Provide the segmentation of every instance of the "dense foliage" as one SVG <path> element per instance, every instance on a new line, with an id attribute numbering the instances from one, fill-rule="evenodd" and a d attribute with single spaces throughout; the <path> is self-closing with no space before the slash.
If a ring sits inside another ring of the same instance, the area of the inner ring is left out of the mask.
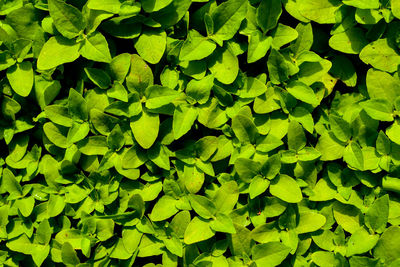
<path id="1" fill-rule="evenodd" d="M 57 265 L 90 266 L 287 266 L 400 266 L 400 71 L 400 0 L 126 0 L 0 0 L 0 91 L 0 266 L 52 266 Z"/>

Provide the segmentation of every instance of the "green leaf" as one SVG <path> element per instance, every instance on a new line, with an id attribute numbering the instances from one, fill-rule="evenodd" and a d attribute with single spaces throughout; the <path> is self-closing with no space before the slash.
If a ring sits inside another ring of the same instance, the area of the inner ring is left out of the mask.
<path id="1" fill-rule="evenodd" d="M 336 201 L 333 207 L 333 214 L 336 221 L 344 230 L 350 233 L 354 233 L 355 232 L 361 227 L 362 223 L 362 216 L 361 211 L 357 208 L 355 206 L 342 204 Z"/>
<path id="2" fill-rule="evenodd" d="M 82 154 L 89 155 L 105 155 L 108 150 L 107 142 L 106 141 L 106 137 L 102 136 L 90 136 L 82 140 L 77 143 L 79 150 Z"/>
<path id="3" fill-rule="evenodd" d="M 239 195 L 239 191 L 237 183 L 234 181 L 228 181 L 230 182 L 223 183 L 219 189 L 217 191 L 214 197 L 214 201 L 213 201 L 217 209 L 217 212 L 225 213 L 229 213 L 234 207 L 236 204 L 238 200 Z"/>
<path id="4" fill-rule="evenodd" d="M 154 79 L 153 74 L 151 69 L 141 57 L 137 55 L 132 55 L 131 57 L 130 70 L 127 77 L 126 76 L 126 81 L 127 87 L 130 92 L 144 92 L 144 91 L 148 86 L 153 85 L 153 81 Z"/>
<path id="5" fill-rule="evenodd" d="M 290 248 L 279 242 L 267 242 L 269 243 L 255 245 L 252 249 L 252 257 L 256 264 L 262 266 L 277 266 L 283 262 L 283 261 L 288 255 L 291 250 Z"/>
<path id="6" fill-rule="evenodd" d="M 150 109 L 154 109 L 159 108 L 170 103 L 179 96 L 179 92 L 170 88 L 157 85 L 152 85 L 154 86 L 150 86 L 145 90 L 146 102 L 146 107 Z"/>
<path id="7" fill-rule="evenodd" d="M 214 216 L 216 212 L 216 208 L 212 201 L 205 197 L 203 196 L 190 194 L 189 197 L 190 203 L 194 211 L 201 217 L 205 219 L 209 219 L 213 217 Z"/>
<path id="8" fill-rule="evenodd" d="M 180 105 L 176 107 L 173 115 L 173 129 L 174 139 L 176 140 L 180 138 L 184 135 L 190 130 L 197 118 L 198 114 L 198 112 L 196 108 L 192 106 Z"/>
<path id="9" fill-rule="evenodd" d="M 266 55 L 272 44 L 273 40 L 274 39 L 270 36 L 264 36 L 262 32 L 258 31 L 256 31 L 249 35 L 248 38 L 249 46 L 248 44 L 247 62 L 249 63 L 253 63 L 261 59 Z"/>
<path id="10" fill-rule="evenodd" d="M 54 25 L 61 34 L 65 37 L 71 39 L 77 36 L 82 32 L 86 25 L 83 17 L 81 13 L 78 9 L 73 6 L 68 4 L 61 0 L 48 0 L 48 6 L 50 15 L 53 20 Z"/>
<path id="11" fill-rule="evenodd" d="M 232 234 L 236 234 L 236 230 L 234 226 L 233 222 L 229 215 L 218 213 L 215 218 L 215 219 L 210 222 L 210 225 L 211 229 L 217 232 L 220 232 Z"/>
<path id="12" fill-rule="evenodd" d="M 157 64 L 161 59 L 165 51 L 166 47 L 166 35 L 165 31 L 161 30 L 144 30 L 138 39 L 135 44 L 135 48 L 140 56 L 146 61 L 152 64 Z"/>
<path id="13" fill-rule="evenodd" d="M 293 81 L 286 87 L 287 91 L 297 99 L 298 99 L 306 103 L 316 106 L 318 105 L 320 101 L 317 98 L 312 88 L 301 82 L 295 81 Z"/>
<path id="14" fill-rule="evenodd" d="M 301 234 L 305 233 L 314 232 L 318 230 L 324 226 L 326 222 L 327 221 L 325 216 L 314 212 L 306 212 L 298 214 L 300 215 L 300 217 L 298 223 L 295 230 L 297 234 Z"/>
<path id="15" fill-rule="evenodd" d="M 63 148 L 67 148 L 68 147 L 67 134 L 68 130 L 64 127 L 59 125 L 57 125 L 51 122 L 48 122 L 43 125 L 43 129 L 44 133 L 49 140 L 54 144 L 59 147 Z"/>
<path id="16" fill-rule="evenodd" d="M 18 63 L 15 65 L 7 69 L 7 79 L 8 79 L 13 90 L 19 95 L 23 97 L 27 97 L 30 93 L 32 89 L 34 80 L 34 75 L 31 62 L 27 61 L 23 61 L 25 62 Z"/>
<path id="17" fill-rule="evenodd" d="M 80 55 L 81 55 L 87 59 L 100 62 L 110 63 L 112 59 L 110 53 L 108 44 L 106 38 L 100 33 L 96 31 L 85 38 L 79 50 Z"/>
<path id="18" fill-rule="evenodd" d="M 398 0 L 391 0 L 391 9 L 393 16 L 397 17 L 395 18 L 400 18 L 400 1 Z"/>
<path id="19" fill-rule="evenodd" d="M 250 143 L 254 144 L 258 135 L 258 131 L 254 123 L 251 119 L 246 116 L 240 114 L 235 116 L 232 120 L 232 129 L 236 136 L 242 144 L 243 143 Z"/>
<path id="20" fill-rule="evenodd" d="M 306 137 L 304 133 L 303 129 L 299 123 L 295 121 L 291 121 L 289 125 L 287 137 L 288 137 L 288 145 L 289 149 L 292 149 L 298 151 L 304 148 L 306 144 Z"/>
<path id="21" fill-rule="evenodd" d="M 252 178 L 249 188 L 249 195 L 251 199 L 253 199 L 266 191 L 270 183 L 270 181 L 259 176 L 256 176 L 253 180 Z"/>
<path id="22" fill-rule="evenodd" d="M 376 98 L 377 99 L 372 99 L 365 102 L 360 103 L 360 104 L 368 115 L 372 118 L 376 120 L 383 121 L 392 121 L 394 120 L 392 112 L 393 112 L 392 106 L 390 102 L 388 100 L 384 99 Z"/>
<path id="23" fill-rule="evenodd" d="M 245 182 L 250 183 L 252 179 L 258 175 L 259 175 L 260 170 L 262 165 L 258 162 L 245 158 L 238 158 L 235 162 L 234 167 L 239 176 L 239 178 Z"/>
<path id="24" fill-rule="evenodd" d="M 37 63 L 37 68 L 41 70 L 48 70 L 56 67 L 63 64 L 72 62 L 76 60 L 80 56 L 79 51 L 79 44 L 74 41 L 76 40 L 70 40 L 61 36 L 56 36 L 50 38 L 43 46 L 40 52 Z"/>
<path id="25" fill-rule="evenodd" d="M 239 29 L 242 21 L 245 18 L 247 10 L 247 1 L 243 0 L 229 0 L 216 7 L 211 14 L 211 16 L 213 23 L 213 31 L 210 37 L 218 42 L 222 47 L 222 41 L 228 40 L 232 38 Z"/>
<path id="26" fill-rule="evenodd" d="M 320 24 L 331 24 L 335 23 L 335 13 L 339 8 L 342 3 L 337 0 L 303 0 L 299 6 L 298 4 L 300 14 L 306 18 L 310 20 L 314 21 Z"/>
<path id="27" fill-rule="evenodd" d="M 68 130 L 67 137 L 68 146 L 69 145 L 71 145 L 85 138 L 88 134 L 90 130 L 89 124 L 86 122 L 82 123 L 73 123 L 72 127 Z"/>
<path id="28" fill-rule="evenodd" d="M 274 84 L 279 84 L 288 80 L 289 76 L 289 67 L 284 56 L 275 49 L 272 49 L 270 54 L 268 58 L 268 62 L 267 63 L 271 81 Z"/>
<path id="29" fill-rule="evenodd" d="M 356 7 L 362 9 L 378 9 L 380 6 L 379 0 L 343 0 L 343 3 L 347 5 Z"/>
<path id="30" fill-rule="evenodd" d="M 212 57 L 209 58 L 208 66 L 211 72 L 218 81 L 224 84 L 230 84 L 234 82 L 238 74 L 239 70 L 239 65 L 238 58 L 231 52 L 229 48 L 225 47 L 221 49 L 216 49 Z"/>
<path id="31" fill-rule="evenodd" d="M 216 47 L 216 44 L 211 40 L 203 36 L 195 30 L 191 30 L 188 34 L 187 39 L 183 43 L 179 55 L 179 61 L 187 61 L 200 60 L 205 58 L 212 54 Z"/>
<path id="32" fill-rule="evenodd" d="M 100 10 L 105 11 L 116 14 L 120 11 L 121 2 L 118 0 L 89 0 L 87 3 L 88 8 L 89 8 L 93 10 Z"/>
<path id="33" fill-rule="evenodd" d="M 74 249 L 70 243 L 68 242 L 64 242 L 61 249 L 61 254 L 63 263 L 67 265 L 77 265 L 81 262 L 80 261 Z"/>
<path id="34" fill-rule="evenodd" d="M 154 206 L 152 210 L 150 215 L 150 219 L 153 221 L 162 221 L 167 219 L 171 217 L 176 214 L 178 210 L 176 207 L 178 200 L 170 196 L 166 195 L 163 195 L 157 202 Z"/>
<path id="35" fill-rule="evenodd" d="M 154 12 L 160 10 L 169 5 L 172 1 L 173 0 L 145 0 L 141 2 L 142 6 L 143 9 L 148 13 Z"/>
<path id="36" fill-rule="evenodd" d="M 353 54 L 359 54 L 361 51 L 368 43 L 364 35 L 364 33 L 361 29 L 357 28 L 351 28 L 347 30 L 347 31 L 336 34 L 335 34 L 329 39 L 329 43 L 330 47 L 336 50 L 344 53 Z"/>
<path id="37" fill-rule="evenodd" d="M 360 53 L 359 58 L 366 64 L 370 64 L 375 68 L 379 70 L 389 72 L 391 73 L 397 70 L 397 67 L 400 63 L 400 56 L 397 52 L 395 48 L 390 44 L 388 39 L 379 39 L 364 47 Z"/>
<path id="38" fill-rule="evenodd" d="M 86 100 L 84 99 L 82 95 L 75 90 L 74 89 L 70 89 L 69 93 L 68 102 L 68 112 L 71 116 L 73 118 L 81 120 L 87 120 L 88 118 L 88 109 Z"/>
<path id="39" fill-rule="evenodd" d="M 143 112 L 135 118 L 130 121 L 130 127 L 135 138 L 135 139 L 142 148 L 149 149 L 153 145 L 158 136 L 160 122 L 158 114 L 150 113 L 143 109 Z"/>
<path id="40" fill-rule="evenodd" d="M 367 73 L 366 82 L 368 93 L 371 99 L 378 98 L 383 98 L 393 104 L 394 99 L 400 95 L 399 90 L 400 92 L 400 86 L 397 79 L 396 79 L 389 74 L 385 72 L 376 70 L 371 68 Z"/>
<path id="41" fill-rule="evenodd" d="M 346 251 L 346 256 L 351 256 L 357 254 L 362 254 L 367 252 L 373 248 L 377 244 L 379 237 L 378 235 L 370 235 L 364 228 L 360 228 L 360 229 L 353 233 L 349 239 Z"/>
<path id="42" fill-rule="evenodd" d="M 286 25 L 282 24 L 278 24 L 278 26 L 272 35 L 273 39 L 272 45 L 274 48 L 279 49 L 283 46 L 297 39 L 299 34 L 296 30 Z"/>
<path id="43" fill-rule="evenodd" d="M 280 0 L 262 0 L 260 4 L 257 9 L 257 22 L 258 26 L 262 29 L 263 32 L 266 32 L 271 29 L 275 28 L 282 12 L 282 5 Z"/>
<path id="44" fill-rule="evenodd" d="M 194 217 L 190 222 L 187 227 L 184 234 L 184 243 L 188 245 L 200 242 L 208 239 L 215 235 L 215 231 L 213 231 L 210 227 L 210 223 L 206 220 L 198 217 Z"/>
<path id="45" fill-rule="evenodd" d="M 349 123 L 342 118 L 338 116 L 334 115 L 330 115 L 332 116 L 329 116 L 329 120 L 331 129 L 336 138 L 343 142 L 347 142 L 351 137 L 351 131 Z"/>
<path id="46" fill-rule="evenodd" d="M 85 68 L 84 70 L 89 79 L 97 86 L 102 89 L 107 89 L 111 84 L 111 79 L 108 74 L 104 71 L 100 69 L 92 68 Z"/>
<path id="47" fill-rule="evenodd" d="M 107 240 L 113 236 L 114 230 L 114 221 L 111 219 L 98 219 L 100 220 L 96 220 L 96 234 L 97 238 L 101 241 L 103 241 Z"/>
<path id="48" fill-rule="evenodd" d="M 300 188 L 296 181 L 291 177 L 283 174 L 281 175 L 271 181 L 270 188 L 270 193 L 274 196 L 275 196 L 284 201 L 290 203 L 297 203 L 301 201 L 303 197 L 302 198 L 302 193 Z"/>
<path id="49" fill-rule="evenodd" d="M 374 249 L 373 252 L 374 257 L 384 261 L 386 263 L 384 264 L 389 264 L 397 259 L 400 252 L 400 227 L 396 226 L 391 226 L 385 230 Z"/>
<path id="50" fill-rule="evenodd" d="M 212 88 L 214 84 L 214 79 L 213 75 L 209 75 L 199 80 L 192 79 L 187 85 L 186 90 L 187 97 L 188 96 L 195 100 L 200 104 L 204 104 L 208 101 L 210 94 Z"/>
<path id="51" fill-rule="evenodd" d="M 389 210 L 389 195 L 385 195 L 375 200 L 373 204 L 368 208 L 368 210 L 365 215 L 365 225 L 369 227 L 378 233 L 382 233 L 386 228 L 387 222 L 388 222 Z"/>

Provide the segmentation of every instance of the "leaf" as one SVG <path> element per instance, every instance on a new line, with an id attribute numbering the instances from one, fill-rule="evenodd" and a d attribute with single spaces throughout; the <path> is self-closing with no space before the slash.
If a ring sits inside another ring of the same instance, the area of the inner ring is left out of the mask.
<path id="1" fill-rule="evenodd" d="M 64 242 L 61 249 L 61 254 L 63 263 L 66 264 L 76 265 L 80 263 L 80 261 L 74 249 L 70 243 L 68 242 Z"/>
<path id="2" fill-rule="evenodd" d="M 202 219 L 198 217 L 194 217 L 190 222 L 187 227 L 184 234 L 184 243 L 188 245 L 200 242 L 208 239 L 215 235 L 215 232 L 210 228 L 210 224 L 204 219 Z"/>
<path id="3" fill-rule="evenodd" d="M 131 57 L 130 70 L 127 77 L 126 76 L 126 81 L 127 87 L 130 92 L 144 92 L 144 91 L 148 86 L 153 85 L 154 79 L 152 71 L 148 65 L 146 63 L 140 56 L 136 55 L 132 55 Z"/>
<path id="4" fill-rule="evenodd" d="M 18 63 L 15 65 L 7 69 L 7 79 L 8 79 L 13 90 L 19 95 L 23 97 L 27 97 L 30 93 L 32 89 L 34 80 L 34 75 L 31 62 L 27 61 L 23 61 L 25 62 Z"/>
<path id="5" fill-rule="evenodd" d="M 300 216 L 298 223 L 295 229 L 296 233 L 299 234 L 314 232 L 318 230 L 324 226 L 326 222 L 327 221 L 325 216 L 314 212 L 305 212 L 299 214 Z"/>
<path id="6" fill-rule="evenodd" d="M 232 234 L 236 234 L 236 230 L 233 223 L 232 219 L 227 215 L 220 213 L 218 213 L 213 221 L 210 222 L 210 225 L 211 229 L 217 232 L 220 232 Z"/>
<path id="7" fill-rule="evenodd" d="M 241 22 L 245 18 L 247 9 L 247 1 L 241 0 L 229 0 L 216 7 L 211 14 L 211 16 L 213 23 L 213 31 L 210 37 L 213 39 L 215 39 L 222 44 L 222 41 L 228 40 L 232 38 L 239 29 Z"/>
<path id="8" fill-rule="evenodd" d="M 270 183 L 270 181 L 266 179 L 259 177 L 261 176 L 256 176 L 251 182 L 249 188 L 249 195 L 251 199 L 253 199 L 266 191 Z"/>
<path id="9" fill-rule="evenodd" d="M 351 205 L 347 205 L 336 202 L 335 203 L 333 207 L 333 214 L 336 221 L 344 230 L 350 233 L 354 233 L 355 232 L 361 227 L 362 219 L 362 215 L 359 209 Z"/>
<path id="10" fill-rule="evenodd" d="M 144 10 L 148 13 L 154 12 L 160 10 L 169 5 L 172 1 L 173 0 L 145 0 L 142 2 L 142 6 Z"/>
<path id="11" fill-rule="evenodd" d="M 273 39 L 272 46 L 277 49 L 279 49 L 283 46 L 297 39 L 299 34 L 296 30 L 286 25 L 282 24 L 278 24 L 278 26 L 275 31 L 274 29 L 273 35 Z"/>
<path id="12" fill-rule="evenodd" d="M 389 264 L 397 259 L 400 252 L 399 239 L 400 241 L 400 227 L 396 226 L 391 226 L 385 230 L 374 249 L 373 252 L 374 257 L 384 261 L 386 263 L 384 264 Z"/>
<path id="13" fill-rule="evenodd" d="M 150 113 L 144 110 L 143 112 L 130 122 L 130 127 L 135 138 L 135 139 L 139 144 L 142 148 L 149 149 L 153 145 L 158 136 L 160 123 L 158 114 Z"/>
<path id="14" fill-rule="evenodd" d="M 239 70 L 239 64 L 238 59 L 227 47 L 223 47 L 225 48 L 215 50 L 214 55 L 210 58 L 208 62 L 208 66 L 211 72 L 218 81 L 224 84 L 230 84 L 234 82 L 238 74 Z"/>
<path id="15" fill-rule="evenodd" d="M 153 221 L 162 221 L 167 219 L 171 217 L 176 214 L 178 210 L 176 207 L 178 200 L 174 199 L 174 198 L 167 195 L 166 195 L 162 197 L 161 197 L 154 206 L 152 210 L 150 215 L 150 219 Z"/>
<path id="16" fill-rule="evenodd" d="M 108 44 L 106 38 L 100 33 L 96 31 L 95 32 L 91 34 L 85 39 L 81 46 L 79 50 L 80 55 L 81 55 L 87 59 L 100 62 L 110 63 L 112 59 L 110 53 Z"/>
<path id="17" fill-rule="evenodd" d="M 378 9 L 380 5 L 379 1 L 377 0 L 365 0 L 367 1 L 361 0 L 344 0 L 343 3 L 347 5 L 353 6 L 362 9 Z"/>
<path id="18" fill-rule="evenodd" d="M 373 204 L 368 208 L 368 210 L 365 215 L 365 224 L 376 232 L 381 233 L 386 229 L 386 225 L 388 220 L 389 212 L 389 195 L 385 195 L 375 200 Z"/>
<path id="19" fill-rule="evenodd" d="M 270 76 L 271 82 L 275 84 L 279 84 L 288 80 L 289 76 L 289 67 L 283 55 L 278 51 L 274 49 L 272 49 L 270 55 L 269 54 L 267 65 L 268 65 L 268 69 Z"/>
<path id="20" fill-rule="evenodd" d="M 265 36 L 259 31 L 255 31 L 248 37 L 249 43 L 248 47 L 247 60 L 248 63 L 253 63 L 261 59 L 266 55 L 272 44 L 273 40 L 274 39 L 270 36 Z"/>
<path id="21" fill-rule="evenodd" d="M 150 109 L 154 109 L 159 108 L 170 103 L 179 96 L 179 92 L 170 88 L 157 85 L 153 85 L 146 88 L 145 92 L 146 100 L 146 107 Z"/>
<path id="22" fill-rule="evenodd" d="M 321 154 L 321 160 L 325 161 L 329 161 L 339 159 L 342 157 L 345 149 L 345 146 L 341 144 L 341 142 L 331 133 L 327 132 L 323 134 L 320 137 L 316 146 L 316 150 L 318 150 Z"/>
<path id="23" fill-rule="evenodd" d="M 296 98 L 306 103 L 316 106 L 320 103 L 316 96 L 312 88 L 311 88 L 305 84 L 300 82 L 294 81 L 289 84 L 286 88 L 288 92 Z"/>
<path id="24" fill-rule="evenodd" d="M 93 10 L 100 10 L 105 11 L 116 14 L 120 11 L 120 7 L 121 5 L 120 1 L 116 0 L 89 0 L 87 4 L 88 8 L 92 9 Z"/>
<path id="25" fill-rule="evenodd" d="M 179 61 L 187 61 L 200 60 L 205 58 L 212 54 L 216 47 L 216 44 L 211 40 L 203 36 L 195 30 L 191 30 L 188 34 L 187 39 L 183 43 L 179 55 Z"/>
<path id="26" fill-rule="evenodd" d="M 190 203 L 194 211 L 201 217 L 205 219 L 208 219 L 213 218 L 216 212 L 216 208 L 212 201 L 207 198 L 203 196 L 197 195 L 189 195 L 189 197 Z"/>
<path id="27" fill-rule="evenodd" d="M 359 58 L 366 64 L 370 64 L 375 68 L 379 70 L 389 72 L 391 73 L 397 70 L 397 67 L 400 63 L 400 56 L 387 39 L 379 39 L 364 47 L 360 53 Z"/>
<path id="28" fill-rule="evenodd" d="M 254 123 L 251 119 L 246 116 L 240 114 L 235 116 L 232 120 L 232 129 L 239 141 L 243 143 L 250 143 L 254 144 L 258 135 L 258 131 Z"/>
<path id="29" fill-rule="evenodd" d="M 53 20 L 54 25 L 61 34 L 66 38 L 71 39 L 77 36 L 81 33 L 85 27 L 85 21 L 81 13 L 78 9 L 73 6 L 68 4 L 61 0 L 48 0 L 48 6 L 50 15 Z"/>
<path id="30" fill-rule="evenodd" d="M 276 266 L 282 263 L 282 262 L 288 255 L 291 250 L 290 248 L 286 246 L 279 242 L 267 242 L 269 243 L 255 245 L 252 249 L 252 257 L 256 264 L 262 266 Z"/>
<path id="31" fill-rule="evenodd" d="M 102 136 L 89 136 L 82 140 L 77 143 L 79 150 L 82 154 L 89 155 L 105 155 L 108 150 L 106 139 L 106 137 Z"/>
<path id="32" fill-rule="evenodd" d="M 238 200 L 239 195 L 239 191 L 237 183 L 234 181 L 230 181 L 221 185 L 221 186 L 217 191 L 214 197 L 213 201 L 216 207 L 217 211 L 218 212 L 225 213 L 229 213 L 234 207 Z"/>
<path id="33" fill-rule="evenodd" d="M 54 144 L 59 147 L 63 148 L 67 148 L 68 147 L 67 134 L 67 129 L 61 126 L 55 124 L 51 122 L 48 122 L 43 125 L 43 129 L 44 133 L 49 140 Z"/>
<path id="34" fill-rule="evenodd" d="M 304 148 L 306 144 L 306 138 L 303 129 L 299 123 L 295 121 L 291 121 L 289 124 L 288 133 L 287 138 L 288 136 L 288 145 L 289 149 L 292 149 L 298 151 Z"/>
<path id="35" fill-rule="evenodd" d="M 302 195 L 301 190 L 299 186 L 294 179 L 287 175 L 281 174 L 283 175 L 280 175 L 276 178 L 271 181 L 270 188 L 270 193 L 273 195 L 286 202 L 293 203 L 297 203 L 301 201 L 302 199 Z"/>
<path id="36" fill-rule="evenodd" d="M 107 73 L 100 69 L 92 68 L 85 68 L 84 70 L 89 79 L 97 86 L 102 89 L 107 89 L 111 84 L 111 79 L 108 75 Z"/>
<path id="37" fill-rule="evenodd" d="M 187 96 L 191 97 L 195 100 L 200 104 L 205 104 L 209 98 L 211 90 L 214 84 L 214 78 L 212 75 L 208 75 L 200 80 L 196 81 L 198 80 L 193 79 L 187 84 L 186 91 Z"/>
<path id="38" fill-rule="evenodd" d="M 361 51 L 368 43 L 364 35 L 364 33 L 361 29 L 357 28 L 351 28 L 346 31 L 341 33 L 335 34 L 329 39 L 329 45 L 334 49 L 341 52 L 351 54 L 359 54 Z"/>
<path id="39" fill-rule="evenodd" d="M 388 103 L 393 103 L 393 100 L 399 95 L 400 85 L 396 79 L 389 74 L 385 72 L 376 70 L 371 68 L 367 73 L 366 82 L 368 93 L 371 99 L 378 98 L 383 98 L 390 102 Z M 385 88 L 385 90 L 382 89 Z"/>
<path id="40" fill-rule="evenodd" d="M 82 95 L 75 90 L 74 89 L 70 89 L 69 93 L 68 102 L 68 112 L 71 116 L 73 118 L 81 120 L 87 120 L 88 118 L 88 109 L 86 100 L 84 99 Z"/>
<path id="41" fill-rule="evenodd" d="M 277 24 L 279 18 L 282 13 L 282 5 L 280 0 L 272 0 L 270 1 L 266 0 L 262 0 L 260 4 L 257 9 L 257 15 L 256 13 L 258 27 L 259 26 L 262 30 L 263 32 L 267 32 L 269 30 L 274 28 Z"/>
<path id="42" fill-rule="evenodd" d="M 351 137 L 351 131 L 349 123 L 342 118 L 338 116 L 332 114 L 329 118 L 331 129 L 336 138 L 341 141 L 343 142 L 347 142 Z"/>
<path id="43" fill-rule="evenodd" d="M 198 112 L 196 108 L 191 106 L 179 105 L 181 106 L 176 107 L 174 112 L 173 119 L 173 129 L 174 139 L 176 140 L 180 138 L 184 135 L 190 130 L 198 116 Z"/>
<path id="44" fill-rule="evenodd" d="M 63 64 L 72 62 L 76 60 L 80 56 L 79 51 L 79 44 L 74 41 L 76 40 L 70 40 L 61 36 L 56 36 L 50 38 L 43 46 L 40 52 L 37 63 L 37 68 L 41 70 L 48 70 L 56 67 Z M 58 1 L 60 0 L 53 0 Z"/>
<path id="45" fill-rule="evenodd" d="M 391 103 L 385 99 L 375 98 L 377 99 L 372 99 L 365 102 L 359 103 L 370 117 L 376 120 L 383 121 L 392 121 L 394 120 L 392 112 L 393 112 Z"/>
<path id="46" fill-rule="evenodd" d="M 150 63 L 150 64 L 154 64 L 158 63 L 161 59 L 163 55 L 166 48 L 166 35 L 165 31 L 161 30 L 144 30 L 138 39 L 135 44 L 135 48 L 140 56 L 146 61 Z"/>
<path id="47" fill-rule="evenodd" d="M 337 0 L 306 0 L 301 2 L 299 6 L 299 11 L 301 15 L 308 19 L 316 22 L 320 24 L 331 24 L 335 23 L 335 12 L 340 8 L 341 2 Z"/>
<path id="48" fill-rule="evenodd" d="M 347 248 L 346 252 L 346 256 L 351 256 L 357 254 L 362 254 L 367 252 L 373 248 L 376 244 L 378 242 L 379 236 L 377 235 L 370 235 L 364 228 L 360 228 L 360 229 L 353 233 L 349 239 Z"/>

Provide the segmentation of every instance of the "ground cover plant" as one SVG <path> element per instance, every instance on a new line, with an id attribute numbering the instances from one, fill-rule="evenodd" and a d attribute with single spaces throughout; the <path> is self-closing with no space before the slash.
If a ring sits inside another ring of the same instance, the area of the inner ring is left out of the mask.
<path id="1" fill-rule="evenodd" d="M 400 266 L 400 73 L 400 0 L 141 0 L 0 0 L 0 104 L 0 266 L 252 266 L 264 267 L 273 266 Z"/>

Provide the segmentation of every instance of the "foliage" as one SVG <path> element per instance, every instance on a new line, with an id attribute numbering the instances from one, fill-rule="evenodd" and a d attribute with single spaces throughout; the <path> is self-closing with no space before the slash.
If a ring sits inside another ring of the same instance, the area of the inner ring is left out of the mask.
<path id="1" fill-rule="evenodd" d="M 219 266 L 400 266 L 400 52 L 400 0 L 87 0 L 7 0 L 0 2 L 0 70 L 3 74 L 0 84 L 0 266 L 10 266 Z"/>

